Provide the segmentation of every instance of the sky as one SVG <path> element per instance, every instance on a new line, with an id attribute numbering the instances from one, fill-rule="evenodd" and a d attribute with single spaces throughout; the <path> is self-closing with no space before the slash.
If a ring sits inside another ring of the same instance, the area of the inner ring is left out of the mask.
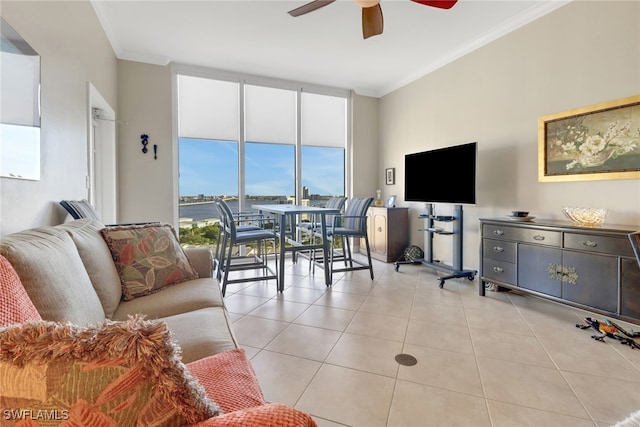
<path id="1" fill-rule="evenodd" d="M 238 190 L 238 147 L 236 142 L 216 141 L 180 138 L 179 145 L 180 196 L 199 195 L 238 195 Z M 262 196 L 275 195 L 291 195 L 295 193 L 294 168 L 295 154 L 293 146 L 280 144 L 245 143 L 246 194 Z M 302 147 L 302 185 L 310 188 L 310 194 L 333 195 L 344 195 L 344 150 L 335 148 L 319 147 Z"/>

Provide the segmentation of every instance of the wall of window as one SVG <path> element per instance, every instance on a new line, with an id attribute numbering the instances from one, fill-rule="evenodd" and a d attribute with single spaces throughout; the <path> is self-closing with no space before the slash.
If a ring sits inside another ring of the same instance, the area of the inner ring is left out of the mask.
<path id="1" fill-rule="evenodd" d="M 207 239 L 203 236 L 217 229 L 217 212 L 212 201 L 215 196 L 224 197 L 235 211 L 248 211 L 254 203 L 296 203 L 322 206 L 332 196 L 346 194 L 349 135 L 349 91 L 326 88 L 309 88 L 290 82 L 271 81 L 213 72 L 176 67 L 177 128 L 179 167 L 179 211 L 182 242 L 201 243 Z"/>

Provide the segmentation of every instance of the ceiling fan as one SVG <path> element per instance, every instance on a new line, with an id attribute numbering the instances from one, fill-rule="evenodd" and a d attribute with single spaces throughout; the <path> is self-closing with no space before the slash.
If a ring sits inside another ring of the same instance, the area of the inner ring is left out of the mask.
<path id="1" fill-rule="evenodd" d="M 372 36 L 378 35 L 383 32 L 383 19 L 382 10 L 380 4 L 380 0 L 353 0 L 362 7 L 362 20 L 363 38 L 366 39 Z M 309 13 L 334 2 L 336 0 L 314 0 L 288 12 L 291 16 L 296 17 Z M 423 5 L 444 9 L 449 9 L 455 5 L 458 0 L 410 0 Z"/>

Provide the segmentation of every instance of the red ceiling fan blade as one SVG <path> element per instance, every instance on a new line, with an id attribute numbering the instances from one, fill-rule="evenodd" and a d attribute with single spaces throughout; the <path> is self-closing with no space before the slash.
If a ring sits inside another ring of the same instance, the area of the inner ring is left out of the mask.
<path id="1" fill-rule="evenodd" d="M 363 38 L 366 39 L 373 36 L 381 34 L 383 31 L 383 19 L 382 10 L 380 4 L 377 4 L 374 6 L 366 8 L 362 8 L 362 20 Z"/>
<path id="2" fill-rule="evenodd" d="M 410 0 L 412 1 L 423 5 L 444 9 L 449 9 L 453 7 L 457 2 L 459 0 Z"/>
<path id="3" fill-rule="evenodd" d="M 292 10 L 288 12 L 291 16 L 296 17 L 314 11 L 318 9 L 334 2 L 336 0 L 314 0 L 304 5 Z"/>

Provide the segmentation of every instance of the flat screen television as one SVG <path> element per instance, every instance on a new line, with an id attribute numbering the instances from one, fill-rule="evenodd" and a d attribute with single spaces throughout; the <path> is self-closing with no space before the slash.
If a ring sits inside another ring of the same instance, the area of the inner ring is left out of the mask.
<path id="1" fill-rule="evenodd" d="M 477 142 L 464 144 L 405 155 L 405 201 L 433 203 L 468 204 L 476 204 L 476 172 Z"/>

